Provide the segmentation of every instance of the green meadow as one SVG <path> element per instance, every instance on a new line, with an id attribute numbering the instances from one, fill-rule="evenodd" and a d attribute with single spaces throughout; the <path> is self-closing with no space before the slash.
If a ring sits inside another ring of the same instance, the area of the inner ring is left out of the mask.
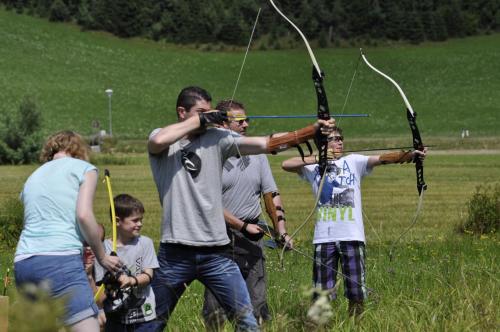
<path id="1" fill-rule="evenodd" d="M 273 320 L 264 326 L 267 331 L 359 330 L 366 331 L 494 331 L 499 329 L 499 238 L 495 233 L 478 237 L 457 233 L 457 225 L 465 218 L 468 201 L 478 185 L 500 182 L 500 132 L 499 128 L 500 82 L 500 34 L 414 46 L 397 44 L 363 50 L 371 63 L 397 80 L 404 90 L 418 115 L 418 122 L 424 143 L 436 145 L 425 162 L 425 178 L 429 187 L 416 225 L 396 244 L 394 260 L 388 258 L 390 246 L 409 225 L 418 202 L 414 165 L 392 165 L 377 168 L 363 183 L 363 200 L 367 241 L 367 282 L 372 290 L 362 319 L 357 323 L 347 317 L 347 302 L 340 286 L 338 300 L 333 303 L 331 320 L 327 326 L 317 327 L 308 321 L 306 314 L 312 304 L 307 293 L 311 286 L 312 261 L 296 252 L 286 252 L 282 268 L 276 250 L 266 251 L 269 285 L 268 298 Z M 97 120 L 108 130 L 108 100 L 104 90 L 112 87 L 113 131 L 118 142 L 114 153 L 94 155 L 92 161 L 99 167 L 101 175 L 107 167 L 111 172 L 114 194 L 126 192 L 138 197 L 145 204 L 146 214 L 143 232 L 158 244 L 161 209 L 145 151 L 145 139 L 152 129 L 175 121 L 175 100 L 180 89 L 188 85 L 200 85 L 211 92 L 214 100 L 231 97 L 245 50 L 229 50 L 225 52 L 206 52 L 138 39 L 124 40 L 99 32 L 81 32 L 76 26 L 53 23 L 0 10 L 0 113 L 15 111 L 23 95 L 34 96 L 43 114 L 44 134 L 63 129 L 74 129 L 86 135 L 92 134 L 91 121 Z M 360 53 L 357 48 L 315 49 L 319 63 L 326 74 L 325 83 L 332 113 L 369 113 L 370 118 L 338 119 L 346 134 L 346 149 L 360 149 L 411 143 L 411 138 L 401 97 L 389 83 L 360 63 L 344 110 L 345 97 Z M 267 51 L 253 50 L 249 53 L 235 97 L 245 103 L 251 115 L 286 115 L 315 114 L 316 102 L 311 79 L 311 64 L 305 49 Z M 269 159 L 286 208 L 289 232 L 297 228 L 314 206 L 310 187 L 294 175 L 280 171 L 281 162 L 296 152 L 287 152 L 286 156 L 273 156 Z M 203 287 L 196 281 L 181 299 L 169 323 L 168 331 L 203 331 L 201 312 Z M 25 180 L 38 165 L 0 166 L 0 202 L 18 195 Z M 307 124 L 304 120 L 254 120 L 250 133 L 261 134 L 292 129 Z M 95 213 L 110 235 L 108 195 L 104 183 L 99 184 L 95 200 Z M 296 248 L 307 255 L 312 255 L 312 235 L 314 223 L 310 221 L 295 238 Z M 12 265 L 14 248 L 0 252 L 0 274 Z M 465 127 L 472 136 L 462 141 L 459 135 Z M 17 295 L 12 285 L 7 292 L 14 302 Z"/>
<path id="2" fill-rule="evenodd" d="M 478 184 L 499 182 L 500 174 L 500 158 L 499 154 L 485 155 L 463 154 L 429 156 L 425 163 L 426 178 L 429 188 L 424 197 L 424 204 L 417 223 L 395 247 L 393 262 L 389 258 L 389 247 L 409 225 L 418 203 L 413 165 L 392 165 L 378 168 L 363 182 L 363 193 L 367 247 L 367 280 L 372 292 L 366 306 L 366 312 L 359 324 L 347 318 L 347 304 L 340 287 L 338 300 L 333 303 L 331 322 L 323 329 L 357 330 L 460 331 L 493 331 L 498 329 L 500 291 L 498 287 L 500 269 L 498 264 L 499 240 L 496 234 L 477 237 L 457 233 L 456 229 L 467 210 L 467 202 Z M 307 291 L 311 287 L 312 261 L 297 252 L 286 252 L 283 269 L 276 250 L 266 250 L 269 285 L 268 297 L 273 318 L 264 328 L 269 331 L 305 331 L 317 328 L 307 321 L 306 314 L 311 304 Z M 158 242 L 161 211 L 157 194 L 145 155 L 135 155 L 130 164 L 120 165 L 102 163 L 95 159 L 101 171 L 106 168 L 111 170 L 113 194 L 125 192 L 133 194 L 144 202 L 146 211 L 143 233 Z M 280 170 L 280 163 L 286 156 L 269 157 L 286 208 L 289 230 L 294 230 L 305 218 L 313 206 L 313 199 L 309 186 L 295 176 Z M 194 331 L 203 329 L 201 313 L 203 287 L 195 281 L 180 301 L 169 324 L 168 331 Z M 23 183 L 36 166 L 0 166 L 2 186 L 0 199 L 16 196 Z M 107 230 L 110 235 L 106 184 L 100 183 L 95 200 L 95 210 L 99 221 L 107 225 Z M 312 255 L 312 241 L 313 222 L 309 222 L 295 238 L 296 248 L 307 255 Z M 13 250 L 1 254 L 2 272 L 11 265 Z M 14 299 L 16 293 L 12 287 L 8 293 Z"/>
<path id="3" fill-rule="evenodd" d="M 151 129 L 175 121 L 175 100 L 180 89 L 188 85 L 199 85 L 210 91 L 215 101 L 232 95 L 245 50 L 221 52 L 203 52 L 139 39 L 123 40 L 101 32 L 81 32 L 77 26 L 50 23 L 43 20 L 0 10 L 0 111 L 14 111 L 23 95 L 35 96 L 44 116 L 44 132 L 48 133 L 65 128 L 76 130 L 84 134 L 90 134 L 92 120 L 99 120 L 104 130 L 108 128 L 108 99 L 103 90 L 112 87 L 113 134 L 120 138 L 146 138 Z M 418 114 L 418 122 L 424 137 L 459 137 L 462 128 L 468 128 L 472 137 L 494 137 L 499 135 L 500 75 L 500 33 L 486 36 L 413 46 L 398 44 L 381 47 L 367 47 L 363 50 L 371 63 L 398 81 Z M 315 49 L 320 66 L 326 74 L 325 84 L 332 114 L 368 113 L 370 118 L 338 120 L 352 137 L 377 139 L 397 136 L 407 143 L 408 127 L 401 98 L 391 84 L 360 62 L 347 104 L 343 110 L 345 97 L 359 57 L 359 48 Z M 293 50 L 261 51 L 252 49 L 249 53 L 235 97 L 243 101 L 252 115 L 295 115 L 315 113 L 316 99 L 311 79 L 311 62 L 305 48 Z M 252 134 L 287 130 L 306 123 L 303 121 L 256 120 L 252 126 Z"/>

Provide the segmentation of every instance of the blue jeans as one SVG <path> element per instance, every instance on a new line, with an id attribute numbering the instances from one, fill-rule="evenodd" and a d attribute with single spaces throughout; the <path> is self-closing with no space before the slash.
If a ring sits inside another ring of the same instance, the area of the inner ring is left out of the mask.
<path id="1" fill-rule="evenodd" d="M 161 243 L 158 255 L 159 269 L 155 271 L 152 287 L 156 298 L 157 326 L 156 331 L 163 331 L 169 317 L 187 286 L 194 280 L 198 280 L 211 290 L 230 318 L 235 322 L 237 331 L 259 331 L 258 325 L 253 313 L 253 309 L 245 282 L 237 265 L 229 258 L 224 256 L 225 248 L 215 247 L 198 247 Z"/>
<path id="2" fill-rule="evenodd" d="M 66 325 L 72 325 L 87 318 L 97 315 L 98 309 L 94 301 L 92 292 L 84 269 L 81 255 L 50 256 L 38 255 L 16 262 L 14 266 L 15 272 L 16 285 L 18 288 L 25 284 L 32 284 L 39 285 L 44 281 L 48 281 L 50 288 L 50 295 L 56 298 L 67 296 L 65 304 L 65 314 L 64 321 Z"/>
<path id="3" fill-rule="evenodd" d="M 152 321 L 145 322 L 132 324 L 124 324 L 107 318 L 105 325 L 105 332 L 151 332 L 155 331 L 156 326 L 157 326 L 156 322 Z"/>

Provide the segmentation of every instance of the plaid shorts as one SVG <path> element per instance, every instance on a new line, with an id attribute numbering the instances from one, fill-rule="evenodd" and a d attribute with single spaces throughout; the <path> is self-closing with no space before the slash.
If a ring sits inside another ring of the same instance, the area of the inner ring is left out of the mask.
<path id="1" fill-rule="evenodd" d="M 313 272 L 313 281 L 314 287 L 324 290 L 333 290 L 335 286 L 337 278 L 337 271 L 340 259 L 342 269 L 342 275 L 344 278 L 344 296 L 349 299 L 356 301 L 367 299 L 367 291 L 365 277 L 365 246 L 363 242 L 359 241 L 341 241 L 339 242 L 333 242 L 318 244 L 315 245 Z M 330 294 L 335 299 L 336 294 Z"/>

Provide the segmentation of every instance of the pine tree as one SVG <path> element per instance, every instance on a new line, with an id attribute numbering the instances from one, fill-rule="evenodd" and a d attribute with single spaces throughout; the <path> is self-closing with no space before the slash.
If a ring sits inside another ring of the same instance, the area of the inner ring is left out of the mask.
<path id="1" fill-rule="evenodd" d="M 437 40 L 436 29 L 436 24 L 434 20 L 434 16 L 432 12 L 427 10 L 422 12 L 420 16 L 422 24 L 425 37 L 425 39 L 433 41 Z"/>
<path id="2" fill-rule="evenodd" d="M 443 41 L 447 39 L 448 38 L 448 34 L 446 24 L 440 12 L 438 11 L 433 13 L 433 17 L 435 24 L 435 35 L 436 41 Z"/>
<path id="3" fill-rule="evenodd" d="M 424 40 L 424 34 L 422 24 L 420 20 L 416 11 L 412 11 L 407 17 L 406 24 L 403 30 L 403 37 L 407 40 L 414 44 L 418 44 Z"/>
<path id="4" fill-rule="evenodd" d="M 402 36 L 402 32 L 406 23 L 403 11 L 401 10 L 396 1 L 389 1 L 385 9 L 385 18 L 386 16 L 385 25 L 385 33 L 386 37 L 393 40 L 399 40 Z"/>
<path id="5" fill-rule="evenodd" d="M 65 4 L 62 0 L 55 0 L 52 4 L 50 8 L 49 19 L 50 21 L 57 22 L 62 21 L 60 22 L 68 21 L 70 20 L 70 16 L 69 11 Z"/>

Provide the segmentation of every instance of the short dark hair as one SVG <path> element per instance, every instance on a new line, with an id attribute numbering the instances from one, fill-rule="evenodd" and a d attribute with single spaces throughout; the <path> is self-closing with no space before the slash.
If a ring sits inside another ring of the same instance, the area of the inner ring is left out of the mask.
<path id="1" fill-rule="evenodd" d="M 244 104 L 240 102 L 235 100 L 222 100 L 220 101 L 219 101 L 215 108 L 216 110 L 229 112 L 232 109 L 238 109 L 245 110 Z"/>
<path id="2" fill-rule="evenodd" d="M 144 207 L 141 201 L 134 197 L 130 195 L 126 194 L 120 194 L 114 197 L 115 214 L 117 218 L 123 219 L 128 217 L 135 212 L 143 214 L 145 211 Z"/>
<path id="3" fill-rule="evenodd" d="M 212 99 L 209 93 L 204 89 L 199 87 L 193 86 L 182 89 L 178 96 L 177 101 L 176 107 L 183 107 L 188 111 L 195 105 L 197 101 L 202 100 L 209 102 L 211 102 Z"/>

